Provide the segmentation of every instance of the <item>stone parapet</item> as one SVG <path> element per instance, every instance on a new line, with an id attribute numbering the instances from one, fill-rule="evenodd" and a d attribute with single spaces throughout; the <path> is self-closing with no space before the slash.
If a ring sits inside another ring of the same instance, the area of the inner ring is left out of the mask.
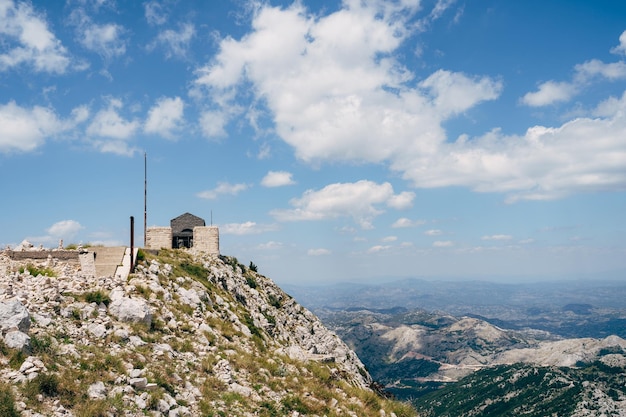
<path id="1" fill-rule="evenodd" d="M 193 249 L 213 255 L 219 255 L 219 230 L 217 226 L 198 226 L 193 228 Z"/>
<path id="2" fill-rule="evenodd" d="M 145 247 L 148 249 L 157 249 L 172 248 L 172 231 L 171 227 L 148 227 L 146 230 L 146 238 Z"/>

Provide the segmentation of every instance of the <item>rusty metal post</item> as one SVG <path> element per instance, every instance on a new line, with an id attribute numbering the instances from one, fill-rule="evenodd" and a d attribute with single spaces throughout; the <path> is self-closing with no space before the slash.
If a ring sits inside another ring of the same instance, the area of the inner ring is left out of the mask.
<path id="1" fill-rule="evenodd" d="M 130 272 L 131 274 L 134 270 L 134 217 L 130 215 Z"/>

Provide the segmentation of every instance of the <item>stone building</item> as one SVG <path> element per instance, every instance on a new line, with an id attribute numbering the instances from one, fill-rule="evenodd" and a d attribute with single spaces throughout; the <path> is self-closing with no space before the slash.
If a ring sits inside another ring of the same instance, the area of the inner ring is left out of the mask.
<path id="1" fill-rule="evenodd" d="M 206 222 L 201 218 L 190 213 L 184 213 L 170 221 L 170 227 L 148 227 L 146 231 L 146 249 L 179 248 L 192 248 L 212 254 L 219 255 L 219 230 L 217 226 L 206 226 Z"/>

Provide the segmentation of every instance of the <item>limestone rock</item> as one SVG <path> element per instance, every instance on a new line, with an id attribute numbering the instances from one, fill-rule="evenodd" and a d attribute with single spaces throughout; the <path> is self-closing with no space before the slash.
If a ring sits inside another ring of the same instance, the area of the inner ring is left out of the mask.
<path id="1" fill-rule="evenodd" d="M 25 306 L 17 300 L 16 299 L 4 302 L 0 302 L 0 331 L 4 332 L 15 328 L 23 332 L 28 332 L 30 325 L 30 319 L 29 314 Z"/>
<path id="2" fill-rule="evenodd" d="M 149 306 L 146 301 L 142 299 L 118 298 L 111 302 L 109 306 L 109 312 L 119 320 L 125 322 L 135 322 L 142 323 L 148 326 L 152 323 L 152 313 Z"/>
<path id="3" fill-rule="evenodd" d="M 101 399 L 106 398 L 107 392 L 106 388 L 103 382 L 99 381 L 89 386 L 88 390 L 88 394 L 89 398 L 94 399 Z"/>
<path id="4" fill-rule="evenodd" d="M 26 334 L 18 330 L 13 330 L 8 332 L 4 337 L 4 342 L 7 347 L 20 350 L 24 352 L 30 352 L 30 337 Z"/>

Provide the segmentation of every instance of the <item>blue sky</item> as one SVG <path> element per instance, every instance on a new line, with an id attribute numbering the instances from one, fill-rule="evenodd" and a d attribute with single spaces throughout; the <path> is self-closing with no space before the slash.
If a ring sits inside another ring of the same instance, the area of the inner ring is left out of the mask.
<path id="1" fill-rule="evenodd" d="M 129 236 L 129 216 L 135 216 L 137 242 L 143 238 L 144 151 L 148 161 L 148 226 L 163 225 L 188 211 L 220 226 L 221 252 L 258 265 L 260 271 L 280 283 L 378 282 L 403 277 L 513 281 L 572 278 L 625 278 L 626 267 L 626 3 L 619 1 L 374 1 L 151 1 L 73 0 L 65 2 L 0 0 L 0 193 L 1 197 L 0 246 L 17 246 L 23 239 L 52 248 L 59 243 L 126 244 Z"/>

